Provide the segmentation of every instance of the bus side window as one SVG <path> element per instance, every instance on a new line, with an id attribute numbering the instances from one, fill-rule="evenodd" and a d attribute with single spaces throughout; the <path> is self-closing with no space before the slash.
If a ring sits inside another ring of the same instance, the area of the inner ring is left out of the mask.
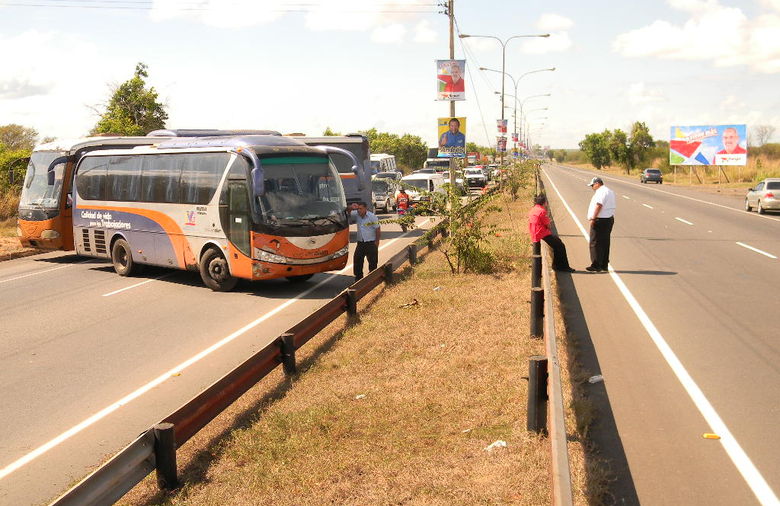
<path id="1" fill-rule="evenodd" d="M 86 157 L 79 166 L 76 178 L 77 191 L 80 198 L 87 200 L 104 200 L 105 194 L 105 185 L 108 157 Z"/>

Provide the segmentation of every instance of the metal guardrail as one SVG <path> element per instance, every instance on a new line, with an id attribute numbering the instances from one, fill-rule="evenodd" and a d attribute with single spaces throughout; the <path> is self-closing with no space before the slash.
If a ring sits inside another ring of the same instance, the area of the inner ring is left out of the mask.
<path id="1" fill-rule="evenodd" d="M 356 303 L 382 283 L 392 281 L 393 272 L 409 260 L 411 264 L 416 263 L 419 250 L 432 247 L 434 238 L 446 230 L 446 221 L 442 221 L 420 238 L 298 323 L 178 409 L 153 426 L 104 464 L 53 502 L 52 506 L 76 506 L 113 504 L 155 469 L 160 488 L 176 488 L 175 450 L 180 447 L 244 393 L 281 364 L 288 375 L 295 374 L 295 351 L 344 313 L 356 314 Z M 164 436 L 163 426 L 173 431 L 173 437 Z"/>

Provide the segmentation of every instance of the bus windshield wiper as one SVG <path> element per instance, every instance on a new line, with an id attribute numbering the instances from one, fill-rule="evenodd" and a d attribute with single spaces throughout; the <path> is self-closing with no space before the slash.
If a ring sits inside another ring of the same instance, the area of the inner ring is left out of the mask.
<path id="1" fill-rule="evenodd" d="M 319 217 L 306 218 L 302 218 L 308 221 L 314 223 L 324 220 L 335 224 L 343 228 L 344 224 L 339 219 L 334 216 L 317 216 Z"/>

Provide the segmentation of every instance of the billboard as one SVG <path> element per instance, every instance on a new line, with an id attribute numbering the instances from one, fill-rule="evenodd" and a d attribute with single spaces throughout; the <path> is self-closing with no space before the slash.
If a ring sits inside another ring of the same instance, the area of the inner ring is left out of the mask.
<path id="1" fill-rule="evenodd" d="M 506 119 L 498 119 L 496 120 L 497 124 L 497 130 L 499 134 L 503 134 L 507 133 L 508 124 L 508 120 Z"/>
<path id="2" fill-rule="evenodd" d="M 458 101 L 465 100 L 465 83 L 464 79 L 465 69 L 465 60 L 436 60 L 437 78 L 437 100 Z"/>
<path id="3" fill-rule="evenodd" d="M 728 125 L 678 126 L 671 126 L 670 139 L 670 164 L 675 165 L 746 165 L 747 157 L 747 129 L 745 124 L 732 124 Z"/>
<path id="4" fill-rule="evenodd" d="M 444 118 L 438 118 L 438 142 L 439 148 L 438 153 L 438 157 L 458 158 L 466 158 L 466 117 L 446 117 Z"/>

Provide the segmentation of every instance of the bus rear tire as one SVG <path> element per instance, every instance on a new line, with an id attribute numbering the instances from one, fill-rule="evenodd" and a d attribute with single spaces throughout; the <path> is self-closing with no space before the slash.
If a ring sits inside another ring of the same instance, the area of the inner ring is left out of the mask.
<path id="1" fill-rule="evenodd" d="M 297 284 L 298 283 L 302 283 L 307 281 L 313 277 L 313 274 L 305 274 L 307 275 L 289 276 L 285 278 L 289 281 L 289 282 Z"/>
<path id="2" fill-rule="evenodd" d="M 137 265 L 133 262 L 132 253 L 130 247 L 126 240 L 120 238 L 115 241 L 111 250 L 111 258 L 115 272 L 121 276 L 130 276 L 137 272 Z"/>
<path id="3" fill-rule="evenodd" d="M 203 255 L 200 262 L 199 269 L 204 284 L 211 289 L 215 291 L 230 291 L 237 285 L 238 278 L 231 276 L 229 270 L 228 263 L 224 256 L 216 249 L 210 248 Z"/>

